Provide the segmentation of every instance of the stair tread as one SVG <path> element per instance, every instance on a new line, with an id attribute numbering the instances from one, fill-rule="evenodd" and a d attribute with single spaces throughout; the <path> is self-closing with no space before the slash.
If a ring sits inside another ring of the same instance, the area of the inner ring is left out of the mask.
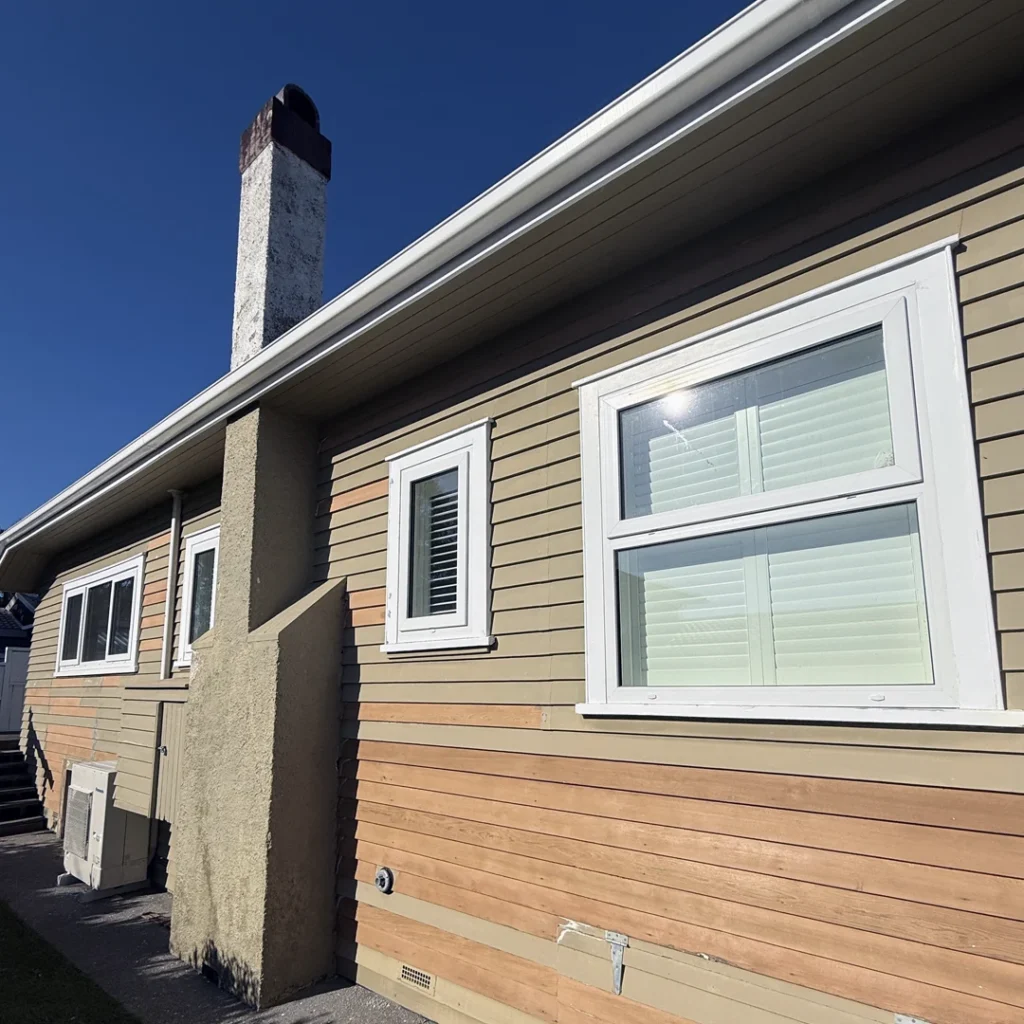
<path id="1" fill-rule="evenodd" d="M 5 821 L 0 821 L 0 836 L 20 834 L 35 831 L 42 831 L 46 829 L 46 822 L 42 815 Z"/>

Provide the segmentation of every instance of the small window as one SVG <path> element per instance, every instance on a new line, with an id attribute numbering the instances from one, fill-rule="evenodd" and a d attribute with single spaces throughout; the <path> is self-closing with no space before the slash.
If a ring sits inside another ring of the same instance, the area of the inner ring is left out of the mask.
<path id="1" fill-rule="evenodd" d="M 186 539 L 184 565 L 185 572 L 182 596 L 182 619 L 180 632 L 178 665 L 187 665 L 191 663 L 193 642 L 213 627 L 219 541 L 219 525 L 193 534 Z"/>
<path id="2" fill-rule="evenodd" d="M 465 427 L 389 458 L 389 519 L 387 565 L 387 612 L 384 651 L 394 653 L 423 650 L 490 646 L 490 549 L 489 448 L 490 420 Z"/>
<path id="3" fill-rule="evenodd" d="M 949 254 L 943 250 L 835 286 L 682 343 L 581 383 L 581 444 L 583 464 L 587 700 L 582 713 L 1009 724 L 1001 691 L 967 395 Z"/>
<path id="4" fill-rule="evenodd" d="M 135 670 L 141 600 L 143 555 L 64 584 L 57 675 L 100 674 L 110 672 L 130 672 Z"/>

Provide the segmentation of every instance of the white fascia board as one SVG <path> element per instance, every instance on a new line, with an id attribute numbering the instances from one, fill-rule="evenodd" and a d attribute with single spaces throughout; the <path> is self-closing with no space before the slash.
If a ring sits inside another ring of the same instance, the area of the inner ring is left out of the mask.
<path id="1" fill-rule="evenodd" d="M 342 347 L 578 201 L 896 7 L 906 0 L 758 0 L 516 170 L 288 331 L 253 358 L 208 387 L 169 416 L 0 535 L 0 568 L 11 549 L 100 495 L 263 394 Z"/>

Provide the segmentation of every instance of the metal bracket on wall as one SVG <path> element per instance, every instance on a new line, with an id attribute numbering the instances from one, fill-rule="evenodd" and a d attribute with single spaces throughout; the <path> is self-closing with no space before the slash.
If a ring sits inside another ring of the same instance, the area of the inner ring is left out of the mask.
<path id="1" fill-rule="evenodd" d="M 624 950 L 629 943 L 629 937 L 623 934 L 611 931 L 605 931 L 605 938 L 611 948 L 611 958 L 613 973 L 613 990 L 616 995 L 621 995 L 622 987 L 623 965 Z"/>
<path id="2" fill-rule="evenodd" d="M 919 1018 L 907 1015 L 896 1013 L 894 1016 L 894 1024 L 929 1024 L 931 1023 Z"/>

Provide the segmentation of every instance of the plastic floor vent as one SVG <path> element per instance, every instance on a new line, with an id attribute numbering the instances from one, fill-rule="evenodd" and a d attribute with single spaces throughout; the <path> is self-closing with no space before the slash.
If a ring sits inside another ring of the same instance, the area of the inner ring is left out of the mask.
<path id="1" fill-rule="evenodd" d="M 411 986 L 430 993 L 433 989 L 434 978 L 430 974 L 403 963 L 400 973 L 400 980 Z"/>

